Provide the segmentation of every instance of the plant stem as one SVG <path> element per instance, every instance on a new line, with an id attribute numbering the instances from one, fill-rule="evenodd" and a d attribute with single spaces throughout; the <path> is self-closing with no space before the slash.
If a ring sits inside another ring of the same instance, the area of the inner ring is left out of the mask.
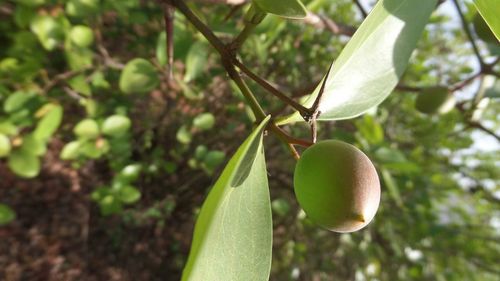
<path id="1" fill-rule="evenodd" d="M 453 0 L 453 2 L 456 8 L 458 13 L 461 20 L 462 25 L 465 32 L 473 48 L 473 50 L 480 64 L 482 70 L 484 68 L 485 64 L 484 60 L 483 59 L 476 44 L 464 15 L 462 10 L 458 2 L 458 0 Z"/>
<path id="2" fill-rule="evenodd" d="M 167 60 L 168 74 L 167 78 L 169 83 L 173 78 L 173 67 L 174 45 L 174 18 L 175 8 L 169 4 L 166 3 L 164 9 L 165 33 L 166 31 L 166 52 Z"/>
<path id="3" fill-rule="evenodd" d="M 251 71 L 251 70 L 238 60 L 234 60 L 233 64 L 234 63 L 240 70 L 257 83 L 270 93 L 272 94 L 301 113 L 303 115 L 311 114 L 310 110 L 292 99 L 274 87 L 267 81 Z"/>
<path id="4" fill-rule="evenodd" d="M 279 127 L 273 122 L 269 125 L 270 130 L 274 132 L 280 139 L 289 144 L 293 144 L 298 145 L 305 147 L 309 147 L 314 143 L 312 142 L 292 137 L 289 134 Z"/>
<path id="5" fill-rule="evenodd" d="M 235 39 L 230 44 L 230 48 L 232 52 L 236 52 L 244 43 L 247 39 L 253 32 L 257 26 L 265 17 L 266 13 L 262 11 L 252 3 L 249 9 L 245 15 L 245 25 L 243 29 Z"/>
<path id="6" fill-rule="evenodd" d="M 354 1 L 356 5 L 359 9 L 363 17 L 366 18 L 368 14 L 367 12 L 362 5 L 359 0 L 354 0 Z"/>
<path id="7" fill-rule="evenodd" d="M 242 93 L 245 97 L 256 116 L 256 117 L 259 122 L 266 118 L 266 114 L 244 81 L 236 70 L 233 65 L 223 59 L 223 64 L 231 79 L 235 82 Z"/>
<path id="8" fill-rule="evenodd" d="M 164 0 L 168 3 L 176 7 L 195 27 L 209 42 L 220 54 L 223 57 L 230 57 L 224 45 L 216 35 L 198 18 L 184 2 L 183 0 Z"/>
<path id="9" fill-rule="evenodd" d="M 178 9 L 182 13 L 209 42 L 219 53 L 222 59 L 223 65 L 230 77 L 237 85 L 248 102 L 254 113 L 258 121 L 262 120 L 266 117 L 266 113 L 263 110 L 253 94 L 244 81 L 241 76 L 235 68 L 235 62 L 237 61 L 231 53 L 227 50 L 225 45 L 220 40 L 190 9 L 182 0 L 164 0 L 168 4 L 170 4 Z M 313 144 L 306 140 L 298 139 L 291 136 L 280 128 L 273 121 L 267 126 L 271 131 L 277 135 L 279 139 L 290 145 L 296 144 L 307 147 Z M 293 156 L 296 157 L 296 152 Z"/>

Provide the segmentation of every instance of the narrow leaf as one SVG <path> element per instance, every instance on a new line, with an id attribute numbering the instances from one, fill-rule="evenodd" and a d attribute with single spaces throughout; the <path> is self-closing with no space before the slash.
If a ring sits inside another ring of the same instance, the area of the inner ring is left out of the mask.
<path id="1" fill-rule="evenodd" d="M 182 281 L 193 281 L 197 280 L 212 281 L 228 280 L 249 281 L 267 281 L 270 273 L 272 244 L 272 227 L 271 210 L 267 177 L 262 140 L 262 131 L 269 120 L 268 116 L 253 132 L 241 146 L 229 162 L 204 203 L 196 223 L 192 246 L 188 261 L 183 273 Z"/>
<path id="2" fill-rule="evenodd" d="M 335 120 L 352 118 L 362 114 L 371 108 L 381 103 L 394 89 L 400 77 L 406 68 L 411 54 L 430 16 L 436 5 L 437 0 L 424 0 L 420 1 L 408 0 L 381 0 L 361 25 L 335 62 L 332 70 L 327 77 L 325 90 L 319 108 L 321 114 L 317 120 Z M 302 117 L 297 112 L 279 121 L 280 124 L 301 121 Z M 304 105 L 311 106 L 318 95 L 320 88 L 318 86 Z"/>

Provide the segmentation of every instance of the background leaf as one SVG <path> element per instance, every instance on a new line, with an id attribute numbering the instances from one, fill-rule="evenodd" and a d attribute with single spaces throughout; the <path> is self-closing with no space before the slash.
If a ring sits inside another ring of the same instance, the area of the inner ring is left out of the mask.
<path id="1" fill-rule="evenodd" d="M 38 124 L 34 132 L 34 137 L 40 140 L 46 140 L 50 138 L 55 132 L 60 125 L 62 121 L 63 113 L 63 108 L 58 105 L 54 105 L 41 119 Z"/>
<path id="2" fill-rule="evenodd" d="M 326 82 L 325 91 L 319 109 L 322 113 L 317 120 L 335 120 L 353 118 L 363 113 L 369 109 L 381 103 L 391 92 L 395 87 L 400 77 L 406 68 L 411 54 L 437 2 L 436 0 L 415 1 L 411 0 L 383 0 L 378 2 L 373 10 L 361 25 L 335 62 Z M 304 120 L 297 112 L 290 116 L 283 119 L 278 123 L 283 124 Z M 306 106 L 311 106 L 318 95 L 320 87 L 317 88 L 305 103 Z"/>
<path id="3" fill-rule="evenodd" d="M 262 131 L 269 120 L 269 116 L 254 131 L 240 147 L 228 164 L 208 196 L 202 208 L 195 227 L 193 242 L 187 265 L 185 267 L 182 280 L 218 280 L 250 280 L 254 281 L 268 280 L 271 266 L 272 236 L 272 223 L 268 184 L 262 141 Z M 248 157 L 254 158 L 252 166 L 246 166 L 250 171 L 245 179 L 239 180 L 240 185 L 236 186 L 232 185 L 234 178 L 242 174 L 241 168 Z M 252 149 L 254 142 L 258 142 L 258 149 Z"/>
<path id="4" fill-rule="evenodd" d="M 35 155 L 28 152 L 24 150 L 16 150 L 18 151 L 13 151 L 10 155 L 8 159 L 8 165 L 11 170 L 17 175 L 24 178 L 33 178 L 37 176 L 40 172 L 41 166 L 39 158 Z"/>
<path id="5" fill-rule="evenodd" d="M 15 212 L 8 206 L 4 204 L 0 204 L 0 226 L 8 223 L 15 219 Z"/>
<path id="6" fill-rule="evenodd" d="M 259 8 L 268 13 L 274 14 L 282 17 L 299 19 L 305 17 L 307 13 L 306 9 L 300 0 L 254 0 L 254 2 Z"/>
<path id="7" fill-rule="evenodd" d="M 191 46 L 187 55 L 186 60 L 186 70 L 184 78 L 184 81 L 187 82 L 194 80 L 200 76 L 203 72 L 207 64 L 208 52 L 208 47 L 206 43 L 201 41 L 198 41 Z"/>

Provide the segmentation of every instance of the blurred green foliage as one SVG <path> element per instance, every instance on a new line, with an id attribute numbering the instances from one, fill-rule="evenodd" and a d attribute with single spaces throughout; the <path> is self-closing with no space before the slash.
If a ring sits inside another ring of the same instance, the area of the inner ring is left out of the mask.
<path id="1" fill-rule="evenodd" d="M 0 163 L 17 176 L 34 179 L 42 172 L 46 155 L 52 150 L 77 170 L 91 163 L 99 163 L 106 168 L 89 196 L 103 215 L 118 215 L 126 223 L 134 224 L 149 219 L 162 223 L 178 206 L 178 196 L 191 186 L 165 186 L 168 197 L 149 199 L 148 205 L 140 205 L 148 186 L 171 175 L 190 179 L 195 173 L 204 176 L 206 185 L 190 192 L 203 196 L 210 187 L 210 180 L 251 129 L 253 118 L 240 94 L 228 80 L 217 55 L 180 13 L 175 13 L 174 58 L 174 78 L 178 88 L 169 88 L 163 15 L 156 1 L 120 0 L 14 0 L 0 2 Z M 481 74 L 476 83 L 455 91 L 459 107 L 443 115 L 423 115 L 415 109 L 416 94 L 401 88 L 394 91 L 384 103 L 367 114 L 355 119 L 319 125 L 319 139 L 335 138 L 357 145 L 373 160 L 384 188 L 379 212 L 370 226 L 358 233 L 337 235 L 320 229 L 308 220 L 295 202 L 291 181 L 294 162 L 285 148 L 271 141 L 267 154 L 275 234 L 271 280 L 499 280 L 500 214 L 499 209 L 500 165 L 498 157 L 498 141 L 473 125 L 479 122 L 495 133 L 500 129 L 498 74 L 498 64 L 492 67 L 497 76 Z M 349 38 L 297 21 L 268 16 L 242 47 L 240 56 L 247 66 L 298 98 L 310 93 Z M 401 84 L 425 88 L 439 85 L 456 86 L 480 70 L 465 33 L 445 2 L 433 15 L 402 79 Z M 243 10 L 238 10 L 225 21 L 232 6 L 192 3 L 190 7 L 223 39 L 236 36 L 243 25 Z M 310 11 L 349 26 L 358 27 L 362 18 L 352 0 L 327 1 L 303 1 Z M 466 17 L 483 59 L 488 62 L 498 61 L 499 42 L 483 41 L 482 31 L 474 31 L 472 22 L 477 12 L 470 1 L 465 2 Z M 273 98 L 264 94 L 256 84 L 249 83 L 268 112 L 290 112 Z M 0 225 L 15 223 L 15 211 L 0 199 Z M 201 201 L 193 200 L 183 209 L 193 221 Z M 309 137 L 308 127 L 299 125 L 288 128 L 295 136 Z M 179 260 L 185 261 L 188 252 L 178 251 Z M 180 272 L 183 262 L 175 266 Z"/>

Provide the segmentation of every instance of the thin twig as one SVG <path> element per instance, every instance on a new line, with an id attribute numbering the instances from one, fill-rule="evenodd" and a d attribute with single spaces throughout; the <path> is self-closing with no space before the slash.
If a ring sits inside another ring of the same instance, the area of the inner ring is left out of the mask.
<path id="1" fill-rule="evenodd" d="M 266 90 L 287 104 L 291 106 L 302 114 L 309 114 L 310 110 L 295 101 L 289 97 L 273 86 L 267 81 L 251 71 L 251 70 L 242 63 L 235 59 L 233 62 L 240 70 L 257 83 Z"/>
<path id="2" fill-rule="evenodd" d="M 267 14 L 267 13 L 263 12 L 259 9 L 252 3 L 244 18 L 245 25 L 243 29 L 233 41 L 229 45 L 230 50 L 234 53 L 239 49 L 253 32 L 259 23 L 261 23 Z"/>
<path id="3" fill-rule="evenodd" d="M 479 50 L 470 30 L 468 23 L 458 2 L 458 0 L 453 0 L 453 2 L 456 8 L 460 18 L 464 30 L 469 40 L 472 45 L 474 52 L 480 64 L 481 68 L 485 67 L 485 62 L 480 54 Z"/>
<path id="4" fill-rule="evenodd" d="M 450 91 L 454 92 L 455 91 L 459 90 L 465 87 L 471 83 L 477 78 L 482 76 L 482 72 L 479 72 L 462 81 L 459 82 L 452 86 L 451 85 Z"/>
<path id="5" fill-rule="evenodd" d="M 244 81 L 236 70 L 234 64 L 236 60 L 226 48 L 220 40 L 190 9 L 182 0 L 163 0 L 176 7 L 186 18 L 200 32 L 219 53 L 222 59 L 222 62 L 231 79 L 235 82 L 249 103 L 258 120 L 265 119 L 266 115 Z M 291 136 L 280 128 L 272 121 L 267 127 L 284 142 L 290 144 L 295 144 L 307 147 L 313 144 L 308 141 L 295 138 Z"/>
<path id="6" fill-rule="evenodd" d="M 366 18 L 368 14 L 368 13 L 359 1 L 360 0 L 354 0 L 354 1 L 356 5 L 359 9 L 364 18 Z"/>
<path id="7" fill-rule="evenodd" d="M 500 142 L 500 135 L 496 134 L 493 130 L 486 128 L 485 126 L 478 122 L 469 121 L 468 124 L 473 128 L 479 129 L 480 130 L 493 137 L 498 141 Z"/>
<path id="8" fill-rule="evenodd" d="M 62 73 L 55 76 L 42 88 L 43 93 L 47 93 L 49 91 L 58 84 L 74 77 L 85 72 L 86 71 L 92 69 L 91 67 L 87 67 L 79 70 L 74 70 Z"/>
<path id="9" fill-rule="evenodd" d="M 168 74 L 167 77 L 168 82 L 172 81 L 173 77 L 173 70 L 174 48 L 174 18 L 175 8 L 169 4 L 165 4 L 164 11 L 164 16 L 166 36 L 166 50 Z"/>

